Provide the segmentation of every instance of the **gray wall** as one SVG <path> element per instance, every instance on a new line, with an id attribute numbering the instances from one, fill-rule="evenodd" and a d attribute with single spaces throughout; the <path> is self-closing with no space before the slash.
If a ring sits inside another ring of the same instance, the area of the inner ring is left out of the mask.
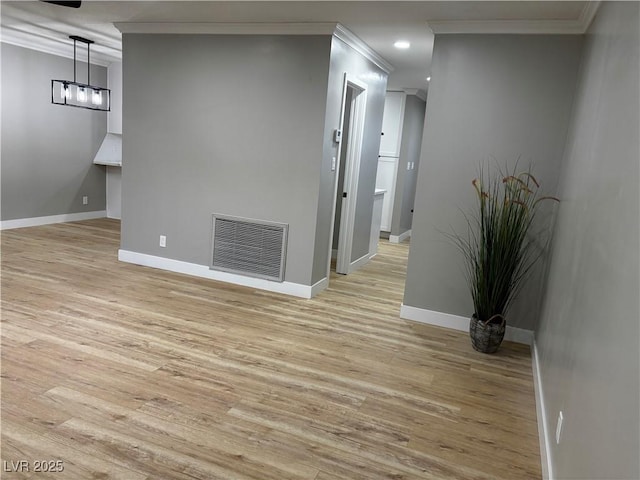
<path id="1" fill-rule="evenodd" d="M 320 166 L 320 187 L 318 201 L 312 283 L 316 283 L 326 277 L 330 242 L 330 236 L 336 172 L 331 172 L 331 158 L 338 155 L 337 146 L 333 141 L 333 131 L 340 125 L 340 113 L 345 71 L 353 75 L 361 81 L 367 84 L 367 94 L 366 115 L 357 196 L 353 246 L 351 254 L 352 262 L 368 253 L 369 247 L 377 162 L 387 79 L 387 74 L 342 41 L 333 37 L 331 49 L 331 59 L 326 106 L 326 119 L 324 127 L 322 162 Z"/>
<path id="2" fill-rule="evenodd" d="M 551 436 L 555 433 L 558 411 L 563 410 L 564 424 L 560 445 L 556 445 L 555 438 L 550 442 L 555 478 L 562 479 L 640 479 L 639 455 L 640 447 L 639 323 L 640 313 L 638 298 L 640 290 L 639 228 L 640 156 L 639 4 L 603 2 L 587 37 L 569 137 L 564 160 L 561 185 L 562 202 L 558 213 L 544 306 L 536 337 L 547 417 Z"/>
<path id="3" fill-rule="evenodd" d="M 558 175 L 566 137 L 583 39 L 578 36 L 508 35 L 445 35 L 436 37 L 424 132 L 412 229 L 412 238 L 404 300 L 404 304 L 419 308 L 468 317 L 474 312 L 463 272 L 462 259 L 455 247 L 447 240 L 443 233 L 452 230 L 466 232 L 466 223 L 460 210 L 469 211 L 475 204 L 475 192 L 470 184 L 482 161 L 512 165 L 518 157 L 522 157 L 520 164 L 524 169 L 531 161 L 546 193 L 556 193 Z M 524 291 L 507 320 L 510 325 L 530 329 L 534 327 L 539 306 L 539 282 L 529 284 L 530 291 Z"/>
<path id="4" fill-rule="evenodd" d="M 122 249 L 209 266 L 212 212 L 290 224 L 285 281 L 310 285 L 314 247 L 318 193 L 331 43 L 331 36 L 260 36 L 123 34 L 123 67 L 124 79 L 122 201 Z M 161 234 L 167 235 L 167 247 L 160 249 L 158 239 Z"/>
<path id="5" fill-rule="evenodd" d="M 400 153 L 392 219 L 391 234 L 398 236 L 411 229 L 417 179 L 417 175 L 420 158 L 425 116 L 426 103 L 415 95 L 406 95 Z M 415 167 L 407 171 L 408 162 L 415 162 Z"/>
<path id="6" fill-rule="evenodd" d="M 1 93 L 2 97 L 1 128 L 1 219 L 7 220 L 102 210 L 106 209 L 105 168 L 91 164 L 106 133 L 107 114 L 51 104 L 51 79 L 73 79 L 73 60 L 3 43 L 1 47 Z M 91 78 L 93 84 L 106 87 L 107 68 L 92 65 Z M 86 63 L 78 63 L 79 81 L 86 81 Z M 83 195 L 89 196 L 89 205 L 82 205 Z"/>

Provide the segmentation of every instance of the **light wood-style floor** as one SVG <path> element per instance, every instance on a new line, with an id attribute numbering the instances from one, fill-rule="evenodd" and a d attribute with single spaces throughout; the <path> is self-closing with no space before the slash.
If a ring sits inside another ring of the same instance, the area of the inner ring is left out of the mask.
<path id="1" fill-rule="evenodd" d="M 2 441 L 3 479 L 33 478 L 153 480 L 157 479 L 362 480 L 389 479 L 529 479 L 541 477 L 530 353 L 527 346 L 505 343 L 497 356 L 474 353 L 464 333 L 399 320 L 408 247 L 381 242 L 380 254 L 359 273 L 332 278 L 330 288 L 312 300 L 303 300 L 117 262 L 119 222 L 103 219 L 2 232 Z M 64 473 L 35 473 L 35 460 L 63 460 Z M 30 461 L 30 472 L 5 472 L 21 459 Z"/>

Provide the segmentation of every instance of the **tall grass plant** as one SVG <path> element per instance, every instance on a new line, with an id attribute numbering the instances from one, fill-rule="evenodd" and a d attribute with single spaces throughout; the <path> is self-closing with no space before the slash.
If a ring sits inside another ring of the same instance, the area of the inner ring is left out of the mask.
<path id="1" fill-rule="evenodd" d="M 478 178 L 471 181 L 477 195 L 475 213 L 466 216 L 468 230 L 466 235 L 453 234 L 449 235 L 464 256 L 466 277 L 471 294 L 477 319 L 484 322 L 503 322 L 505 314 L 520 290 L 527 275 L 541 254 L 533 231 L 534 221 L 542 203 L 546 201 L 560 201 L 554 197 L 540 195 L 539 183 L 530 170 L 520 173 L 498 169 L 487 171 L 481 167 Z"/>

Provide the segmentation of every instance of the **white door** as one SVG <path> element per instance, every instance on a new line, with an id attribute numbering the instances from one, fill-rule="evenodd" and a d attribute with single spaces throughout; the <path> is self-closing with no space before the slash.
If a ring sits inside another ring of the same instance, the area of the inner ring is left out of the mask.
<path id="1" fill-rule="evenodd" d="M 347 274 L 353 272 L 357 267 L 356 261 L 351 259 L 355 219 L 355 215 L 359 173 L 366 110 L 367 86 L 368 85 L 346 74 L 342 98 L 342 108 L 341 123 L 343 123 L 346 109 L 350 110 L 349 135 L 345 146 L 340 142 L 339 149 L 346 148 L 345 166 L 338 166 L 345 169 L 339 230 L 336 269 L 336 273 Z M 327 269 L 327 279 L 330 275 L 331 241 Z M 333 238 L 333 230 L 336 226 L 332 226 L 330 238 Z M 347 96 L 347 89 L 351 90 L 351 95 Z M 334 219 L 336 205 L 334 196 Z M 336 195 L 338 185 L 336 174 Z M 341 125 L 340 130 L 346 127 Z"/>
<path id="2" fill-rule="evenodd" d="M 376 189 L 381 189 L 386 190 L 384 197 L 382 209 L 381 231 L 390 232 L 392 219 L 395 191 L 397 174 L 399 159 L 396 157 L 379 157 L 378 162 L 378 167 L 376 181 Z"/>

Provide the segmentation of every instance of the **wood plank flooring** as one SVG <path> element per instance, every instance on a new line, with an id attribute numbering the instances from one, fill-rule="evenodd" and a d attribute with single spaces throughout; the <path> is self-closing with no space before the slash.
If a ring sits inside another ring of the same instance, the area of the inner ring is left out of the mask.
<path id="1" fill-rule="evenodd" d="M 471 350 L 467 334 L 399 320 L 408 247 L 381 242 L 379 255 L 362 270 L 351 275 L 331 277 L 331 288 L 309 301 L 117 262 L 120 223 L 110 219 L 2 231 L 2 479 L 107 479 L 140 480 L 165 479 L 352 480 L 403 479 L 541 479 L 536 418 L 529 347 L 506 342 L 498 354 L 490 357 Z M 35 460 L 62 460 L 63 473 L 33 472 Z M 29 461 L 29 471 L 12 471 L 20 459 Z"/>

